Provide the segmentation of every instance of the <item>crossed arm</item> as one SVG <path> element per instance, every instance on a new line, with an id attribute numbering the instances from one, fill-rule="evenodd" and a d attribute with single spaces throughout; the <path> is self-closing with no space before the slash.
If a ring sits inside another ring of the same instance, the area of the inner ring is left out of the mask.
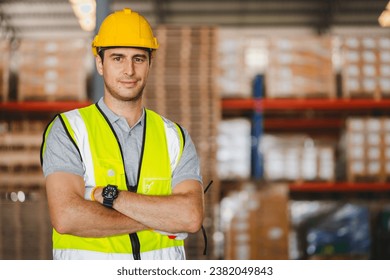
<path id="1" fill-rule="evenodd" d="M 148 229 L 154 229 L 173 233 L 182 232 L 194 233 L 200 229 L 203 219 L 204 211 L 203 192 L 201 184 L 195 180 L 187 180 L 180 183 L 175 187 L 172 194 L 168 196 L 148 196 L 125 191 L 121 191 L 114 203 L 114 210 L 102 206 L 101 187 L 95 191 L 95 201 L 84 200 L 84 181 L 82 177 L 70 173 L 60 172 L 55 172 L 46 177 L 46 187 L 49 209 L 52 225 L 59 233 L 87 237 L 102 237 L 122 234 L 126 234 Z"/>

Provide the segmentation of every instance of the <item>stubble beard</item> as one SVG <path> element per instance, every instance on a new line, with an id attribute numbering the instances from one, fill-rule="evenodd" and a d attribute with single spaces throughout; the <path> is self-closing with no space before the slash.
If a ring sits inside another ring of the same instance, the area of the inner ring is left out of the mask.
<path id="1" fill-rule="evenodd" d="M 107 84 L 105 82 L 105 86 L 110 95 L 115 99 L 119 101 L 126 102 L 134 102 L 138 101 L 142 98 L 145 85 L 141 87 L 137 94 L 135 96 L 129 97 L 121 95 L 118 91 L 114 89 Z"/>

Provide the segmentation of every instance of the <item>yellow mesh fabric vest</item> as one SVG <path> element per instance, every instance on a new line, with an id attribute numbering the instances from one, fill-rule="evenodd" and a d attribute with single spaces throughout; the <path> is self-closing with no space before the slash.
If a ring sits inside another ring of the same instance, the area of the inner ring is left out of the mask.
<path id="1" fill-rule="evenodd" d="M 95 103 L 94 105 L 61 114 L 60 118 L 71 139 L 77 147 L 79 151 L 86 169 L 84 180 L 86 185 L 103 186 L 110 184 L 116 184 L 120 190 L 128 190 L 147 195 L 171 195 L 171 179 L 172 173 L 167 141 L 173 141 L 168 139 L 165 126 L 162 117 L 150 110 L 146 110 L 143 151 L 141 155 L 141 161 L 138 185 L 131 188 L 127 183 L 123 159 L 120 145 L 108 121 Z M 70 235 L 60 234 L 53 229 L 53 250 L 77 250 L 79 255 L 83 251 L 91 251 L 110 254 L 131 254 L 136 258 L 140 258 L 143 253 L 151 251 L 159 258 L 165 258 L 163 253 L 159 255 L 158 250 L 169 248 L 175 250 L 179 247 L 183 248 L 185 243 L 181 240 L 174 240 L 151 230 L 141 231 L 131 235 L 127 234 L 101 238 L 86 238 Z M 183 148 L 183 136 L 179 128 L 176 124 L 179 140 L 180 145 L 178 149 L 180 158 Z M 45 136 L 49 133 L 51 125 L 49 125 Z M 45 143 L 43 143 L 42 155 L 45 151 Z"/>

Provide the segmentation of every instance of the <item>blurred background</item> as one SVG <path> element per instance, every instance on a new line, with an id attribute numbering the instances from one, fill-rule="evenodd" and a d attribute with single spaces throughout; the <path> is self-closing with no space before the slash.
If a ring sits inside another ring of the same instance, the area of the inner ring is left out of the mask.
<path id="1" fill-rule="evenodd" d="M 205 242 L 201 233 L 191 235 L 186 242 L 188 259 L 390 259 L 390 57 L 389 6 L 387 0 L 150 0 L 129 1 L 119 0 L 1 0 L 0 8 L 0 259 L 51 259 L 51 230 L 39 154 L 43 131 L 47 123 L 58 113 L 96 102 L 103 93 L 101 79 L 96 75 L 93 56 L 90 47 L 92 39 L 103 18 L 112 11 L 128 7 L 144 15 L 152 25 L 160 44 L 145 93 L 145 105 L 187 128 L 197 146 L 205 186 L 214 181 L 206 194 L 206 217 L 204 223 L 207 234 L 207 255 L 203 254 Z"/>

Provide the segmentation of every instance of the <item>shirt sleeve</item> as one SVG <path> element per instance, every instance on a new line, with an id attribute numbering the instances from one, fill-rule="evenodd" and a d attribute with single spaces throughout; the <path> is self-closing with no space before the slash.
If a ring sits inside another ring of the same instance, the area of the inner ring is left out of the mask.
<path id="1" fill-rule="evenodd" d="M 59 117 L 57 117 L 53 122 L 52 126 L 45 141 L 46 147 L 45 151 L 42 157 L 42 167 L 43 173 L 45 177 L 55 172 L 65 172 L 75 174 L 84 177 L 84 166 L 79 153 L 77 149 L 69 137 Z"/>
<path id="2" fill-rule="evenodd" d="M 185 140 L 185 145 L 180 159 L 172 175 L 172 189 L 178 184 L 183 181 L 191 179 L 199 181 L 202 185 L 202 179 L 200 171 L 200 165 L 198 156 L 196 150 L 195 146 L 189 134 L 186 129 L 182 128 Z"/>

